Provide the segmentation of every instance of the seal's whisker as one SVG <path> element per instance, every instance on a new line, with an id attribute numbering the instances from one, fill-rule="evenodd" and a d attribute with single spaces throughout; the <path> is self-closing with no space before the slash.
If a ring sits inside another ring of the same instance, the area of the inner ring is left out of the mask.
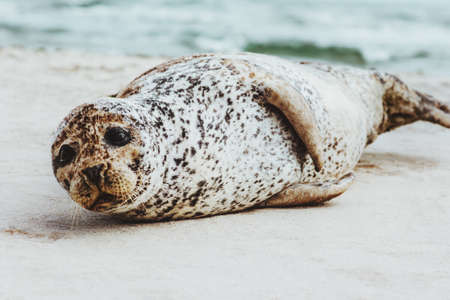
<path id="1" fill-rule="evenodd" d="M 80 206 L 77 207 L 76 219 L 75 226 L 78 227 L 80 223 L 81 215 L 81 213 L 82 211 Z"/>
<path id="2" fill-rule="evenodd" d="M 72 211 L 71 221 L 71 225 L 70 229 L 72 230 L 76 228 L 79 224 L 80 214 L 80 206 L 76 204 L 75 204 Z"/>

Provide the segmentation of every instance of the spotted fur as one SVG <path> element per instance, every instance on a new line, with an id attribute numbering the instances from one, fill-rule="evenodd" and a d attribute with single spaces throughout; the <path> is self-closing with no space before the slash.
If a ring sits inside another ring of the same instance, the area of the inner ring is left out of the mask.
<path id="1" fill-rule="evenodd" d="M 52 149 L 55 176 L 76 202 L 89 209 L 130 219 L 163 220 L 199 217 L 238 211 L 254 207 L 295 184 L 321 184 L 337 180 L 350 172 L 358 161 L 365 146 L 373 141 L 377 135 L 391 128 L 386 103 L 391 107 L 397 106 L 393 90 L 397 83 L 390 75 L 349 68 L 306 63 L 295 63 L 272 57 L 253 54 L 219 55 L 206 54 L 177 59 L 158 66 L 141 75 L 113 97 L 109 97 L 75 108 L 59 126 Z M 274 90 L 264 82 L 262 73 L 276 77 L 302 96 L 311 114 L 320 135 L 323 164 L 318 171 L 305 144 L 280 110 L 269 104 L 268 99 L 274 96 Z M 113 147 L 104 143 L 104 131 L 112 124 L 131 130 L 132 142 L 124 147 Z M 69 165 L 58 166 L 58 153 L 63 145 L 74 145 L 77 155 Z M 105 166 L 100 175 L 102 179 L 96 186 L 89 183 L 82 171 L 100 163 Z"/>

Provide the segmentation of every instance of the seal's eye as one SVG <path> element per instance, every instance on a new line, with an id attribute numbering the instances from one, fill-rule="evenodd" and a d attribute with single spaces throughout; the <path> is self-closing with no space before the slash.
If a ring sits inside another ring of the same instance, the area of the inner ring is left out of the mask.
<path id="1" fill-rule="evenodd" d="M 107 130 L 104 137 L 106 142 L 111 145 L 118 146 L 123 146 L 127 144 L 131 141 L 131 137 L 130 132 L 120 127 L 111 127 L 107 129 Z"/>
<path id="2" fill-rule="evenodd" d="M 60 149 L 59 153 L 56 159 L 57 160 L 57 164 L 61 167 L 66 165 L 72 162 L 76 155 L 76 152 L 71 146 L 67 145 L 63 145 Z"/>

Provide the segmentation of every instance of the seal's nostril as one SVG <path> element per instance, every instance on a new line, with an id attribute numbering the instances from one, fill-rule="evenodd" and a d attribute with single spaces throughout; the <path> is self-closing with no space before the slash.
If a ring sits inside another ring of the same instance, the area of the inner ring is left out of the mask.
<path id="1" fill-rule="evenodd" d="M 94 184 L 98 184 L 100 180 L 100 173 L 104 166 L 104 164 L 101 164 L 90 167 L 87 168 L 81 171 L 87 177 L 90 182 Z"/>

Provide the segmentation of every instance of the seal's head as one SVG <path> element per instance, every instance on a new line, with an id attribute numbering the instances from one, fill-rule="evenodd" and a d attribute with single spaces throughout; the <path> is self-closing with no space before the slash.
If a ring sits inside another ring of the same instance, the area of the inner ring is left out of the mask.
<path id="1" fill-rule="evenodd" d="M 142 138 L 135 125 L 134 119 L 126 116 L 130 113 L 123 110 L 124 105 L 119 102 L 112 101 L 108 98 L 107 105 L 97 104 L 84 104 L 74 109 L 64 120 L 57 131 L 55 140 L 51 148 L 54 174 L 58 181 L 68 192 L 73 200 L 87 209 L 102 212 L 113 212 L 132 203 L 142 192 L 138 187 L 141 180 L 140 171 L 142 167 Z"/>

